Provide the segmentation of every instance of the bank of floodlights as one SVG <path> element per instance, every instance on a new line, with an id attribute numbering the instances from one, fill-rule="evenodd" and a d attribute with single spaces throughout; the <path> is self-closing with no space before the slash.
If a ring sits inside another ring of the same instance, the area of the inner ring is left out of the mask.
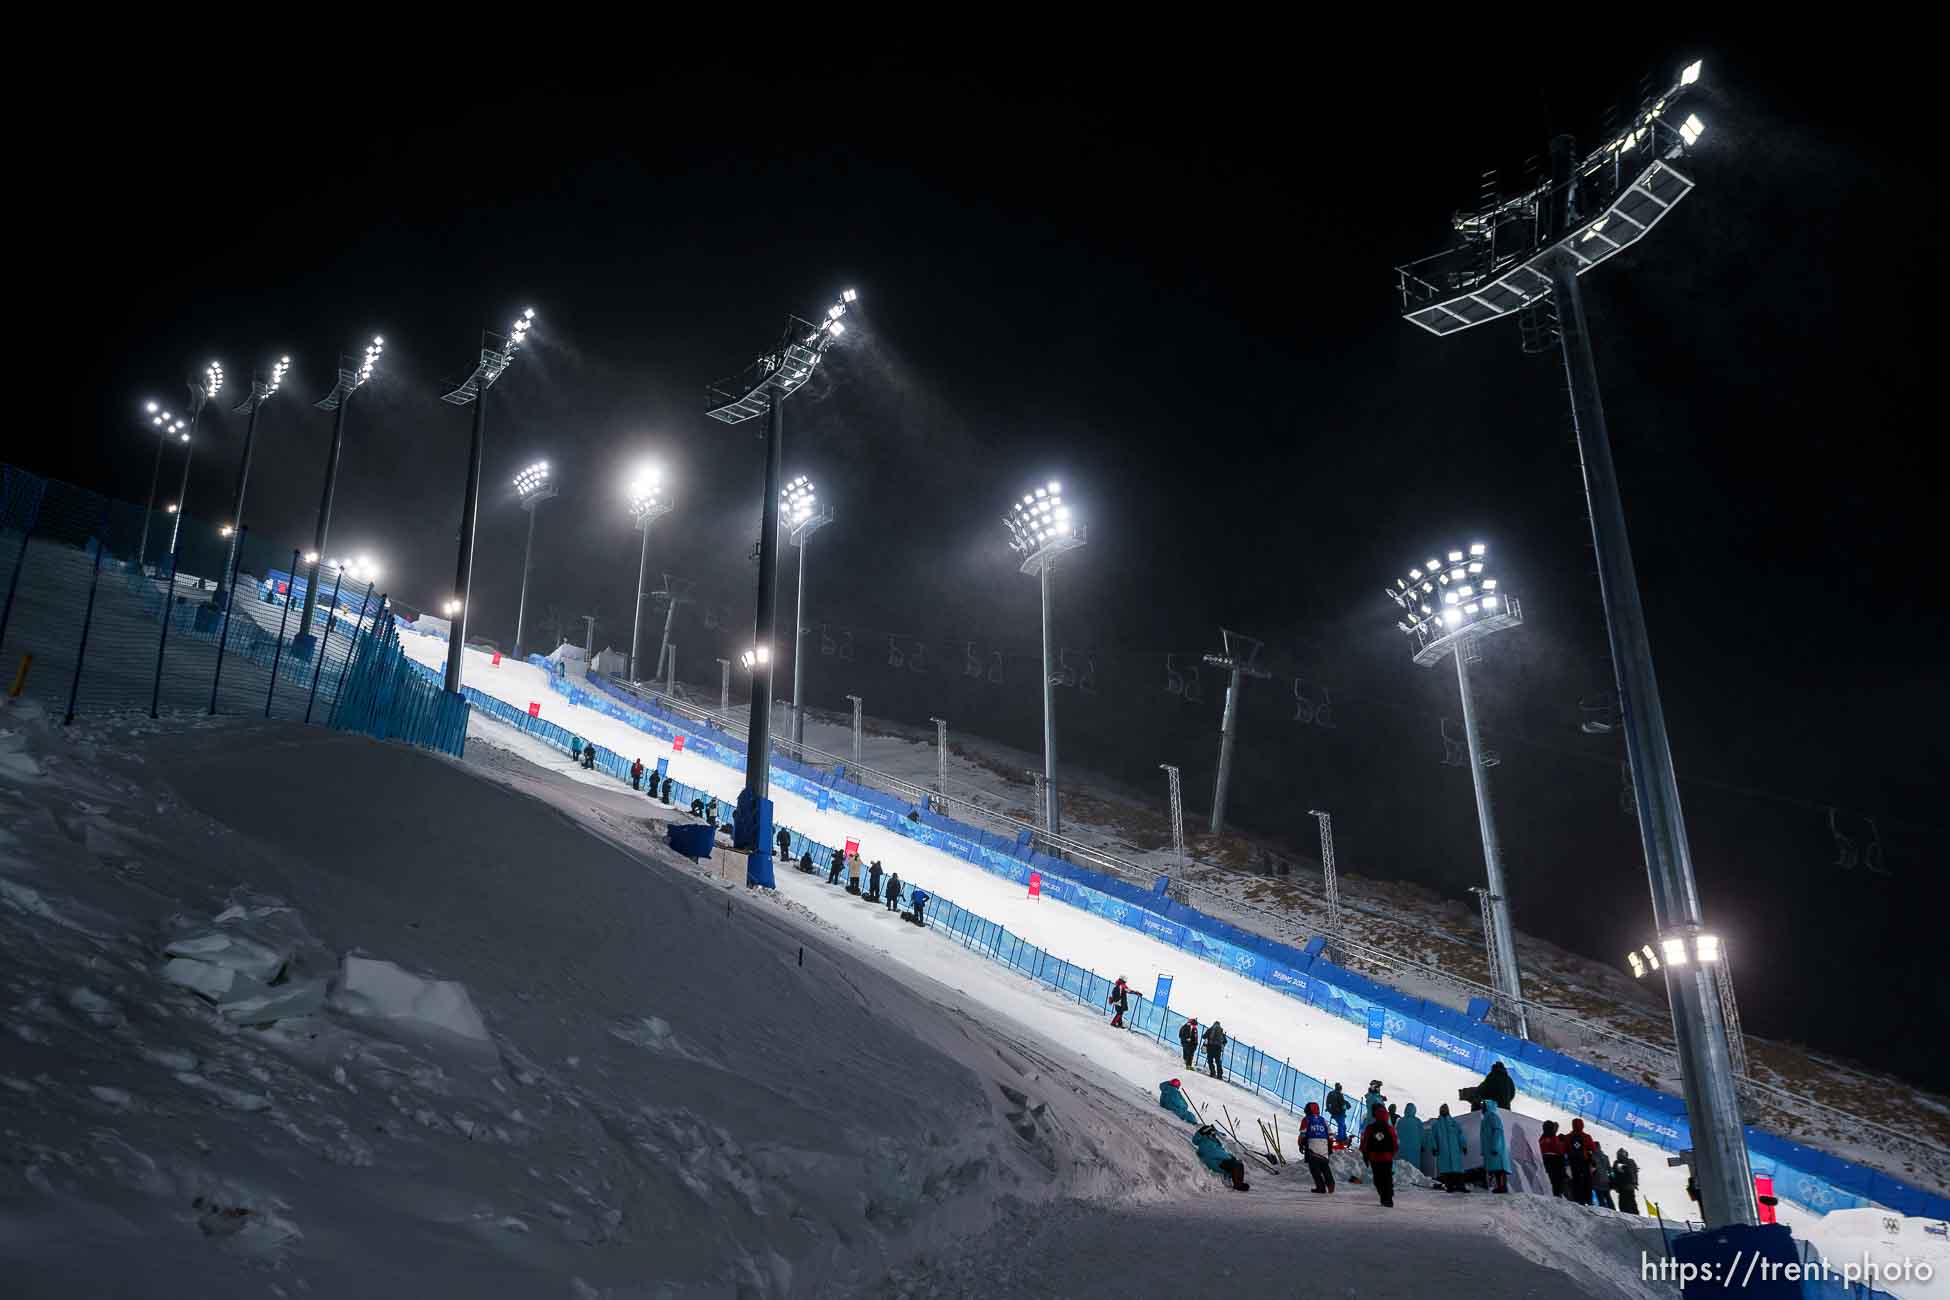
<path id="1" fill-rule="evenodd" d="M 818 323 L 790 315 L 778 350 L 763 355 L 736 376 L 708 389 L 712 404 L 706 413 L 727 425 L 741 423 L 769 410 L 773 397 L 787 398 L 807 382 L 827 351 L 846 331 L 843 319 L 850 305 L 857 301 L 857 292 L 849 287 L 829 308 Z"/>
<path id="2" fill-rule="evenodd" d="M 770 656 L 769 647 L 761 645 L 743 651 L 740 656 L 742 664 L 747 671 L 770 664 Z"/>
<path id="3" fill-rule="evenodd" d="M 503 374 L 525 342 L 535 319 L 535 310 L 529 306 L 515 319 L 507 333 L 499 334 L 483 330 L 479 362 L 467 379 L 444 394 L 442 400 L 455 405 L 466 405 L 472 403 Z"/>
<path id="4" fill-rule="evenodd" d="M 1451 652 L 1458 643 L 1523 623 L 1520 601 L 1501 587 L 1499 580 L 1490 570 L 1486 544 L 1480 542 L 1434 554 L 1393 581 L 1385 592 L 1402 610 L 1397 627 L 1416 641 L 1415 662 L 1427 667 Z"/>
<path id="5" fill-rule="evenodd" d="M 628 508 L 636 527 L 643 528 L 672 509 L 673 504 L 662 483 L 660 470 L 654 467 L 644 467 L 634 476 L 626 489 Z"/>
<path id="6" fill-rule="evenodd" d="M 780 494 L 781 523 L 790 531 L 814 517 L 817 512 L 816 492 L 813 484 L 807 475 L 799 475 L 785 485 Z"/>
<path id="7" fill-rule="evenodd" d="M 265 376 L 253 376 L 250 393 L 232 409 L 234 413 L 254 413 L 259 407 L 279 390 L 290 365 L 289 356 L 281 356 Z M 217 379 L 219 383 L 221 379 L 219 372 Z"/>
<path id="8" fill-rule="evenodd" d="M 1657 951 L 1650 943 L 1627 954 L 1627 961 L 1635 978 L 1643 978 L 1648 974 L 1666 968 L 1680 968 L 1692 963 L 1717 966 L 1723 958 L 1721 941 L 1717 935 L 1703 932 L 1661 938 Z"/>
<path id="9" fill-rule="evenodd" d="M 1074 520 L 1070 507 L 1063 501 L 1061 482 L 1053 480 L 1026 493 L 1012 505 L 1004 520 L 1010 535 L 1010 546 L 1022 557 L 1021 570 L 1025 573 L 1034 573 L 1060 553 L 1083 545 L 1086 540 L 1086 530 Z"/>
<path id="10" fill-rule="evenodd" d="M 531 508 L 542 501 L 553 498 L 557 493 L 548 461 L 544 460 L 532 463 L 517 473 L 513 480 L 518 499 L 524 508 Z"/>
<path id="11" fill-rule="evenodd" d="M 362 356 L 356 362 L 350 356 L 341 356 L 335 384 L 332 390 L 314 404 L 316 410 L 335 411 L 350 394 L 371 379 L 384 346 L 383 336 L 374 336 L 370 343 L 366 345 Z"/>

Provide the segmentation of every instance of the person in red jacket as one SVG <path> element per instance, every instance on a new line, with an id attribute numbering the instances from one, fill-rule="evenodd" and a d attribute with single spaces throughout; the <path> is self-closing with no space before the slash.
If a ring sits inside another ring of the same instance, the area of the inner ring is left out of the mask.
<path id="1" fill-rule="evenodd" d="M 1562 1138 L 1558 1135 L 1558 1124 L 1554 1121 L 1544 1121 L 1538 1143 L 1539 1149 L 1551 1186 L 1551 1194 L 1555 1197 L 1565 1196 L 1567 1187 L 1565 1158 Z"/>
<path id="2" fill-rule="evenodd" d="M 1389 1122 L 1385 1105 L 1377 1104 L 1372 1107 L 1372 1120 L 1363 1130 L 1359 1148 L 1363 1159 L 1367 1162 L 1381 1205 L 1393 1208 L 1393 1163 L 1399 1148 L 1397 1136 L 1393 1127 Z"/>
<path id="3" fill-rule="evenodd" d="M 1563 1137 L 1562 1141 L 1569 1180 L 1568 1198 L 1578 1205 L 1591 1205 L 1593 1196 L 1593 1171 L 1597 1145 L 1594 1139 L 1585 1132 L 1582 1119 L 1573 1119 L 1571 1132 Z"/>

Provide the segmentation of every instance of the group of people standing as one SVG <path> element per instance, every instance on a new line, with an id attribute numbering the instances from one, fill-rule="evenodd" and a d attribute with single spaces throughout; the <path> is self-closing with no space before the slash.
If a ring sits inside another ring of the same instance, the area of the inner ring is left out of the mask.
<path id="1" fill-rule="evenodd" d="M 1206 1055 L 1207 1071 L 1210 1077 L 1223 1081 L 1224 1077 L 1223 1055 L 1229 1039 L 1221 1023 L 1217 1020 L 1201 1031 L 1197 1017 L 1191 1017 L 1180 1027 L 1179 1037 L 1184 1063 L 1187 1068 L 1193 1068 L 1197 1052 L 1202 1044 Z"/>
<path id="2" fill-rule="evenodd" d="M 884 903 L 887 910 L 899 912 L 904 895 L 912 910 L 907 916 L 916 924 L 925 926 L 925 907 L 931 896 L 923 889 L 904 886 L 897 872 L 888 874 L 878 859 L 865 868 L 865 886 L 862 882 L 863 869 L 860 855 L 836 849 L 831 852 L 826 884 L 839 886 L 844 875 L 846 892 L 872 903 Z M 790 860 L 790 832 L 781 829 L 776 837 L 781 860 Z M 801 853 L 797 866 L 802 873 L 814 874 L 816 869 L 809 852 Z"/>
<path id="3" fill-rule="evenodd" d="M 1637 1214 L 1638 1167 L 1622 1146 L 1613 1157 L 1608 1157 L 1599 1142 L 1584 1130 L 1584 1120 L 1573 1118 L 1569 1132 L 1561 1132 L 1556 1121 L 1545 1121 L 1537 1144 L 1553 1193 L 1580 1205 L 1592 1205 Z"/>

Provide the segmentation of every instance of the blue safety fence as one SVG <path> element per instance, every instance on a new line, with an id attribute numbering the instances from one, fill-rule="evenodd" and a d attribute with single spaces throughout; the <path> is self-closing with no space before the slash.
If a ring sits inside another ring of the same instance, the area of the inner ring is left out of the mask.
<path id="1" fill-rule="evenodd" d="M 457 757 L 463 754 L 470 706 L 467 700 L 450 694 L 427 680 L 401 648 L 392 615 L 380 614 L 372 630 L 356 640 L 329 722 L 333 728 L 360 732 L 381 739 L 395 739 Z"/>
<path id="2" fill-rule="evenodd" d="M 1372 1007 L 1381 1010 L 1385 1035 L 1477 1073 L 1501 1059 L 1522 1093 L 1555 1110 L 1590 1119 L 1670 1152 L 1691 1147 L 1684 1101 L 1496 1029 L 1474 1016 L 1402 992 L 1327 960 L 1320 939 L 1297 949 L 1177 902 L 1155 887 L 1140 886 L 1031 849 L 1027 833 L 1012 838 L 962 823 L 919 805 L 846 779 L 844 766 L 828 770 L 775 754 L 771 767 L 774 786 L 1026 885 L 1032 871 L 1041 877 L 1041 893 L 1112 921 L 1354 1023 L 1365 1024 Z M 1950 1218 L 1950 1200 L 1883 1173 L 1749 1126 L 1746 1131 L 1753 1172 L 1774 1177 L 1777 1194 L 1820 1212 L 1875 1203 L 1919 1218 Z M 745 744 L 714 726 L 667 712 L 654 702 L 641 700 L 597 675 L 574 680 L 551 674 L 549 684 L 554 693 L 665 741 L 683 737 L 686 751 L 736 769 L 744 767 Z"/>

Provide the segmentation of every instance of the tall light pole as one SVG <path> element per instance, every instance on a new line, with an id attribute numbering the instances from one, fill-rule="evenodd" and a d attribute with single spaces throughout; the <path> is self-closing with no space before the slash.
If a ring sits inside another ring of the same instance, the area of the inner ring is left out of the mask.
<path id="1" fill-rule="evenodd" d="M 224 374 L 220 362 L 212 361 L 206 368 L 203 385 L 191 387 L 191 414 L 189 428 L 184 434 L 185 456 L 177 499 L 171 509 L 173 516 L 168 554 L 174 557 L 184 510 L 191 459 L 194 451 L 193 439 L 204 406 L 219 395 L 224 383 Z"/>
<path id="2" fill-rule="evenodd" d="M 532 548 L 535 530 L 535 520 L 539 505 L 557 496 L 558 490 L 551 476 L 549 462 L 543 460 L 531 464 L 518 473 L 513 482 L 521 508 L 530 515 L 526 536 L 513 655 L 519 662 L 522 658 L 527 587 L 532 565 Z"/>
<path id="3" fill-rule="evenodd" d="M 1500 846 L 1468 664 L 1480 658 L 1482 641 L 1496 633 L 1523 624 L 1520 602 L 1499 589 L 1499 580 L 1488 572 L 1487 546 L 1481 542 L 1447 551 L 1447 560 L 1433 555 L 1385 589 L 1402 611 L 1397 626 L 1415 641 L 1414 662 L 1430 667 L 1453 655 L 1457 674 L 1484 859 L 1493 938 L 1489 960 L 1493 985 L 1498 995 L 1498 1015 L 1506 1030 L 1528 1039 L 1527 1024 Z"/>
<path id="4" fill-rule="evenodd" d="M 666 658 L 671 660 L 665 694 L 674 694 L 674 660 L 675 648 L 669 638 L 674 625 L 674 613 L 678 606 L 692 601 L 693 580 L 676 578 L 666 572 L 663 576 L 663 589 L 648 593 L 654 599 L 666 604 L 666 615 L 661 635 L 657 661 L 652 674 L 653 681 L 658 674 L 666 671 Z"/>
<path id="5" fill-rule="evenodd" d="M 1185 846 L 1180 769 L 1174 765 L 1161 763 L 1158 767 L 1168 775 L 1168 796 L 1171 839 L 1182 876 L 1185 859 Z"/>
<path id="6" fill-rule="evenodd" d="M 1229 680 L 1222 716 L 1221 744 L 1209 830 L 1214 835 L 1222 834 L 1238 723 L 1237 713 L 1244 677 L 1265 679 L 1271 675 L 1256 663 L 1263 642 L 1222 628 L 1223 654 L 1202 656 L 1205 663 L 1229 671 Z"/>
<path id="7" fill-rule="evenodd" d="M 642 533 L 639 574 L 636 589 L 628 670 L 628 676 L 633 683 L 639 680 L 639 652 L 642 608 L 645 592 L 651 523 L 671 511 L 673 505 L 661 484 L 661 472 L 656 466 L 643 466 L 626 489 L 634 527 Z"/>
<path id="8" fill-rule="evenodd" d="M 375 335 L 356 364 L 348 364 L 353 359 L 341 354 L 334 387 L 313 405 L 316 409 L 335 413 L 334 421 L 314 539 L 313 553 L 322 554 L 328 545 L 331 513 L 344 438 L 346 416 L 352 393 L 370 380 L 384 346 L 383 337 Z M 292 642 L 293 653 L 302 658 L 310 653 L 314 642 L 311 632 L 317 601 L 318 563 L 312 560 L 308 567 L 303 605 L 298 631 Z"/>
<path id="9" fill-rule="evenodd" d="M 156 401 L 148 401 L 145 407 L 145 412 L 157 440 L 151 484 L 145 506 L 139 543 L 136 570 L 139 575 L 145 571 L 146 551 L 151 519 L 159 486 L 160 470 L 165 446 L 179 438 L 181 442 L 187 444 L 189 440 L 185 422 L 166 411 L 162 410 Z"/>
<path id="10" fill-rule="evenodd" d="M 863 698 L 856 695 L 845 696 L 852 706 L 852 759 L 856 768 L 862 765 L 863 715 Z"/>
<path id="11" fill-rule="evenodd" d="M 727 424 L 739 424 L 760 415 L 766 415 L 766 471 L 761 503 L 761 528 L 754 640 L 756 650 L 765 652 L 754 668 L 749 727 L 746 781 L 734 818 L 734 844 L 751 852 L 747 883 L 769 887 L 773 886 L 769 817 L 769 760 L 773 670 L 770 648 L 775 641 L 777 556 L 780 512 L 774 507 L 781 491 L 785 401 L 809 380 L 826 353 L 845 331 L 842 319 L 858 295 L 848 288 L 817 323 L 789 316 L 780 342 L 737 375 L 708 389 L 708 415 Z"/>
<path id="12" fill-rule="evenodd" d="M 268 376 L 253 375 L 250 394 L 233 409 L 233 413 L 244 412 L 248 414 L 246 434 L 238 472 L 229 521 L 229 542 L 223 567 L 219 574 L 217 588 L 209 607 L 212 611 L 225 608 L 230 598 L 231 569 L 236 560 L 236 552 L 245 524 L 244 508 L 258 416 L 265 402 L 277 392 L 289 367 L 289 356 L 283 356 L 270 369 Z"/>
<path id="13" fill-rule="evenodd" d="M 1317 819 L 1320 835 L 1324 893 L 1328 911 L 1327 932 L 1327 954 L 1330 961 L 1340 961 L 1342 916 L 1330 812 L 1312 809 L 1309 813 Z"/>
<path id="14" fill-rule="evenodd" d="M 1559 345 L 1584 472 L 1585 489 L 1656 926 L 1662 941 L 1694 942 L 1705 928 L 1583 304 L 1580 276 L 1639 241 L 1694 189 L 1694 181 L 1671 166 L 1702 140 L 1706 125 L 1682 106 L 1703 67 L 1694 61 L 1663 92 L 1642 102 L 1625 129 L 1579 159 L 1568 135 L 1551 141 L 1551 178 L 1453 221 L 1460 241 L 1449 249 L 1396 270 L 1403 317 L 1437 336 L 1518 314 L 1529 351 Z M 1715 984 L 1716 963 L 1694 961 L 1669 974 L 1668 983 L 1703 1214 L 1710 1226 L 1756 1223 L 1758 1218 L 1733 1069 L 1729 1030 Z"/>
<path id="15" fill-rule="evenodd" d="M 1044 774 L 1041 802 L 1048 832 L 1060 833 L 1060 804 L 1056 774 L 1056 732 L 1053 699 L 1054 672 L 1051 619 L 1051 571 L 1058 556 L 1086 544 L 1086 529 L 1073 520 L 1070 508 L 1063 501 L 1060 482 L 1053 480 L 1024 494 L 1004 516 L 1012 550 L 1022 557 L 1019 571 L 1038 576 L 1040 584 Z"/>
<path id="16" fill-rule="evenodd" d="M 451 694 L 460 695 L 466 627 L 471 595 L 471 571 L 478 513 L 479 488 L 484 450 L 484 427 L 487 390 L 504 373 L 525 341 L 536 312 L 528 307 L 505 335 L 482 331 L 479 362 L 468 378 L 443 395 L 442 400 L 454 405 L 475 404 L 469 462 L 464 493 L 455 590 L 451 603 L 456 606 L 451 625 L 444 688 Z"/>
<path id="17" fill-rule="evenodd" d="M 781 490 L 779 508 L 792 545 L 798 548 L 797 603 L 796 628 L 793 644 L 792 741 L 796 747 L 804 744 L 803 650 L 806 631 L 807 551 L 811 535 L 835 518 L 831 507 L 819 507 L 813 482 L 806 475 L 799 475 Z"/>

